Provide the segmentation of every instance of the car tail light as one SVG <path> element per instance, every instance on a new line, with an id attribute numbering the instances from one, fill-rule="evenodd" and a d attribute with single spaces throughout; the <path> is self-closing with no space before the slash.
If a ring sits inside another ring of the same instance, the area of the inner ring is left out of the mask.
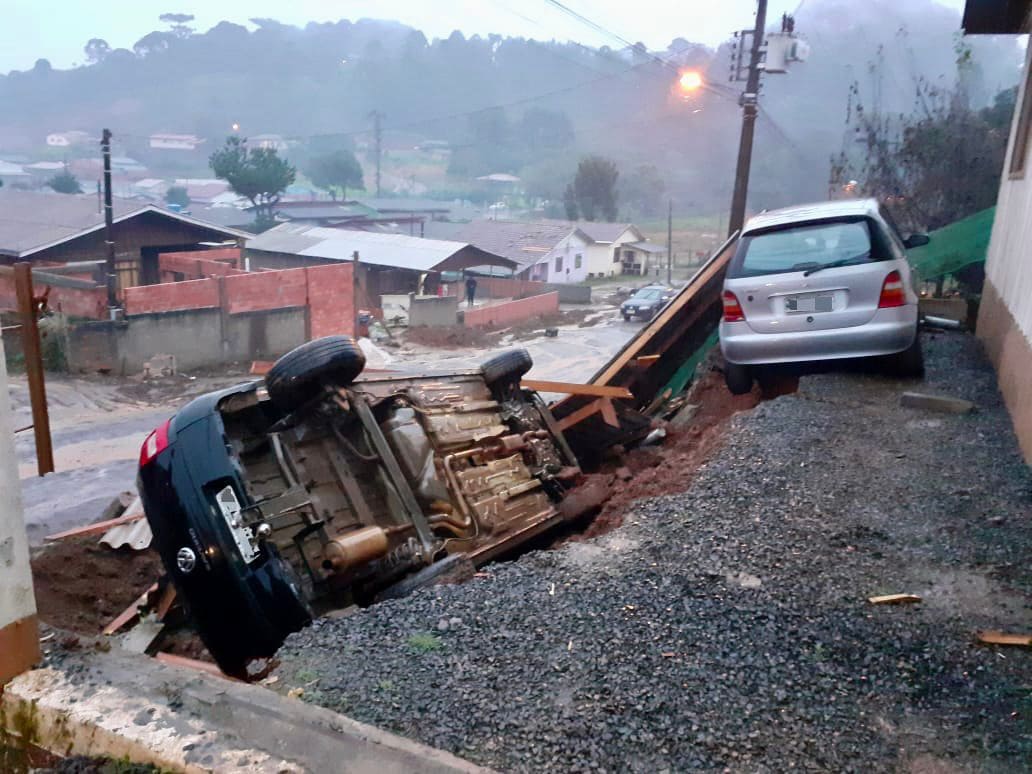
<path id="1" fill-rule="evenodd" d="M 881 292 L 878 305 L 879 308 L 890 308 L 903 306 L 906 302 L 906 296 L 903 281 L 900 272 L 894 270 L 887 275 L 884 281 Z"/>
<path id="2" fill-rule="evenodd" d="M 745 317 L 744 312 L 737 298 L 733 292 L 729 291 L 724 291 L 722 296 L 723 306 L 723 320 L 727 322 L 745 321 Z"/>
<path id="3" fill-rule="evenodd" d="M 171 419 L 165 422 L 149 434 L 142 445 L 140 452 L 139 465 L 144 466 L 151 462 L 154 458 L 168 447 L 169 443 L 168 437 Z"/>

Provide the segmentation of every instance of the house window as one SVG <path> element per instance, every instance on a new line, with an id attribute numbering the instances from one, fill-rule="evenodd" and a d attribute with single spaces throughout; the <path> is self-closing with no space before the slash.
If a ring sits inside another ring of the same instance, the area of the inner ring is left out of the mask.
<path id="1" fill-rule="evenodd" d="M 624 258 L 625 262 L 634 262 L 634 251 L 630 250 L 624 250 Z"/>
<path id="2" fill-rule="evenodd" d="M 1032 65 L 1026 71 L 1024 90 L 1011 156 L 1009 170 L 1011 178 L 1020 178 L 1024 177 L 1032 129 Z"/>
<path id="3" fill-rule="evenodd" d="M 574 268 L 579 269 L 582 267 L 583 255 L 581 254 L 576 254 L 575 259 Z"/>
<path id="4" fill-rule="evenodd" d="M 555 258 L 555 272 L 561 272 L 563 268 L 563 256 L 559 256 Z"/>
<path id="5" fill-rule="evenodd" d="M 619 248 L 614 248 L 613 259 L 613 263 L 619 263 L 620 261 L 620 252 Z"/>

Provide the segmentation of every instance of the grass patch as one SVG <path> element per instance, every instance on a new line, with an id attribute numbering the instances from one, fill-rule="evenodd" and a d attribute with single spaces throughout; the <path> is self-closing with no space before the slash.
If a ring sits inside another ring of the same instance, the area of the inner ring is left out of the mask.
<path id="1" fill-rule="evenodd" d="M 415 652 L 424 654 L 439 650 L 443 644 L 440 638 L 429 632 L 422 632 L 410 635 L 406 641 L 409 648 Z"/>

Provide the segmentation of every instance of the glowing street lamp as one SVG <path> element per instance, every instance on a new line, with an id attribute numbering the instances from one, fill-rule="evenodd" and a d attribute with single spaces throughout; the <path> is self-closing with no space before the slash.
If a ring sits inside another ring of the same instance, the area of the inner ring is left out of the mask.
<path id="1" fill-rule="evenodd" d="M 681 91 L 687 94 L 693 93 L 701 88 L 704 84 L 703 77 L 698 71 L 692 70 L 686 70 L 681 73 L 678 81 Z"/>
<path id="2" fill-rule="evenodd" d="M 239 130 L 239 124 L 234 122 L 231 127 L 234 132 L 235 132 Z"/>

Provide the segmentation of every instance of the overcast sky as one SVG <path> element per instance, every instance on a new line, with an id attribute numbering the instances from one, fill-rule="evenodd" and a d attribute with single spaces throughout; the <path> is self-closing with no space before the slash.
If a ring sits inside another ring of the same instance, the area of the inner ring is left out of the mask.
<path id="1" fill-rule="evenodd" d="M 369 18 L 395 19 L 423 31 L 428 38 L 445 37 L 457 28 L 467 35 L 494 33 L 543 39 L 575 40 L 586 45 L 619 47 L 619 43 L 564 14 L 544 0 L 286 0 L 117 0 L 107 3 L 78 0 L 3 0 L 3 21 L 0 27 L 0 72 L 30 68 L 37 58 L 48 58 L 54 67 L 64 68 L 83 61 L 82 47 L 89 38 L 102 37 L 113 47 L 129 47 L 147 32 L 165 27 L 157 17 L 166 11 L 195 14 L 195 28 L 203 32 L 222 20 L 246 24 L 249 17 L 268 17 L 299 26 L 311 21 Z M 650 48 L 661 49 L 677 36 L 714 46 L 726 38 L 733 29 L 751 26 L 755 5 L 754 0 L 564 0 L 564 4 L 626 39 L 645 42 Z M 769 20 L 798 8 L 801 0 L 770 0 Z M 943 4 L 960 10 L 963 0 L 938 0 Z"/>

